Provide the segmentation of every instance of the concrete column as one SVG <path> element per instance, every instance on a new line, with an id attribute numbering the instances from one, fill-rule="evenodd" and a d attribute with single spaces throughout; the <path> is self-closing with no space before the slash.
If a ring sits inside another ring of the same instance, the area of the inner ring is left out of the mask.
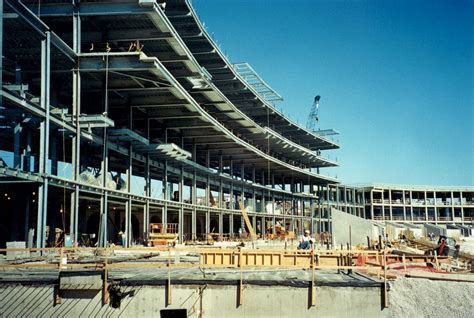
<path id="1" fill-rule="evenodd" d="M 234 232 L 233 233 L 234 229 L 233 231 L 234 228 L 233 219 L 233 214 L 231 214 L 233 213 L 229 214 L 229 233 L 231 236 Z"/>
<path id="2" fill-rule="evenodd" d="M 436 191 L 433 191 L 434 208 L 434 212 L 435 224 L 438 224 L 438 217 L 439 219 L 438 212 L 438 206 L 437 202 Z M 443 210 L 445 206 L 443 204 Z"/>
<path id="3" fill-rule="evenodd" d="M 452 190 L 451 192 L 451 205 L 450 209 L 451 211 L 452 223 L 455 224 L 455 220 L 454 205 L 454 195 Z"/>
<path id="4" fill-rule="evenodd" d="M 371 219 L 374 220 L 374 204 L 373 193 L 373 189 L 371 189 L 370 192 L 370 203 L 371 215 Z"/>
<path id="5" fill-rule="evenodd" d="M 389 214 L 390 220 L 393 220 L 392 204 L 392 191 L 391 189 L 387 190 L 389 191 Z"/>
<path id="6" fill-rule="evenodd" d="M 428 192 L 424 191 L 424 201 L 425 217 L 425 221 L 428 222 L 428 215 L 427 200 L 427 193 Z"/>
<path id="7" fill-rule="evenodd" d="M 192 211 L 191 232 L 191 240 L 196 240 L 196 235 L 197 231 L 196 226 L 196 216 L 197 212 L 195 206 Z"/>
<path id="8" fill-rule="evenodd" d="M 382 197 L 382 220 L 385 221 L 385 203 L 384 194 L 384 190 L 382 190 L 382 195 L 381 193 Z"/>
<path id="9" fill-rule="evenodd" d="M 272 225 L 272 234 L 276 234 L 276 218 L 274 215 L 271 219 Z"/>
<path id="10" fill-rule="evenodd" d="M 405 194 L 405 190 L 403 190 L 402 193 L 403 210 L 403 220 L 406 221 L 407 221 L 406 216 L 406 203 Z"/>

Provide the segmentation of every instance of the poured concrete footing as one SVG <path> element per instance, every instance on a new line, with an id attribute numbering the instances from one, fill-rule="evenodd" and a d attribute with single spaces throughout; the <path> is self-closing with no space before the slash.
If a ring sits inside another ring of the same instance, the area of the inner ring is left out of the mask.
<path id="1" fill-rule="evenodd" d="M 122 295 L 127 295 L 121 300 L 119 308 L 113 308 L 110 304 L 102 305 L 102 292 L 84 294 L 76 293 L 62 296 L 61 303 L 54 305 L 54 285 L 36 285 L 4 284 L 0 287 L 0 317 L 40 316 L 47 317 L 67 316 L 72 317 L 84 316 L 105 317 L 168 317 L 167 313 L 176 318 L 185 313 L 185 317 L 346 317 L 386 317 L 386 310 L 382 311 L 381 287 L 345 287 L 317 286 L 315 296 L 317 306 L 309 307 L 309 288 L 280 286 L 245 285 L 242 300 L 242 305 L 238 305 L 238 285 L 173 285 L 171 292 L 171 304 L 167 306 L 166 287 L 141 285 L 131 286 L 122 286 Z M 186 311 L 173 311 L 180 309 Z"/>

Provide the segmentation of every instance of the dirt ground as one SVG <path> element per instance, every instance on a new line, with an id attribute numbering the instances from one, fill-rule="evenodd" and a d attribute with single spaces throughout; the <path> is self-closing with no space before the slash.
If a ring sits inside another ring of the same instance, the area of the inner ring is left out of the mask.
<path id="1" fill-rule="evenodd" d="M 390 283 L 389 302 L 389 317 L 427 317 L 431 318 L 440 317 L 446 318 L 463 317 L 474 317 L 474 283 L 438 281 L 424 279 L 406 278 L 400 278 Z"/>

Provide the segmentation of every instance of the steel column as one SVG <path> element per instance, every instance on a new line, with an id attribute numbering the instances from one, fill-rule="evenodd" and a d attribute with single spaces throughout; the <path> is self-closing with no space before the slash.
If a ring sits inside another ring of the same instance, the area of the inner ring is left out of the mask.
<path id="1" fill-rule="evenodd" d="M 150 206 L 151 188 L 151 184 L 150 163 L 150 158 L 149 154 L 147 154 L 145 166 L 145 195 L 147 198 L 145 203 L 144 212 L 144 226 L 143 230 L 145 239 L 148 239 L 149 230 L 150 218 Z"/>
<path id="2" fill-rule="evenodd" d="M 22 119 L 18 118 L 18 122 L 16 124 L 14 128 L 14 153 L 13 168 L 16 169 L 21 169 L 21 136 L 22 128 L 20 120 Z"/>
<path id="3" fill-rule="evenodd" d="M 164 229 L 167 229 L 167 210 L 169 197 L 168 176 L 168 164 L 167 160 L 164 161 L 163 174 L 164 172 L 163 181 L 164 202 L 164 204 L 162 212 L 162 221 Z"/>
<path id="4" fill-rule="evenodd" d="M 81 79 L 79 70 L 79 65 L 77 65 L 76 70 L 73 71 L 73 89 L 72 112 L 75 128 L 75 134 L 72 140 L 72 173 L 74 181 L 78 182 L 80 171 L 80 154 L 81 134 L 79 122 L 79 117 L 81 113 Z M 79 203 L 79 186 L 76 184 L 75 188 L 71 195 L 70 224 L 70 229 L 69 229 L 73 242 L 78 243 L 78 225 Z M 75 53 L 80 54 L 81 50 L 81 19 L 76 10 L 73 15 L 73 49 Z"/>
<path id="5" fill-rule="evenodd" d="M 178 226 L 179 230 L 178 231 L 179 235 L 178 239 L 179 243 L 183 243 L 184 239 L 184 209 L 182 205 L 181 205 L 179 209 L 178 220 Z M 178 188 L 178 200 L 181 204 L 183 201 L 184 179 L 184 169 L 181 165 L 180 172 Z"/>
<path id="6" fill-rule="evenodd" d="M 41 89 L 40 106 L 45 112 L 45 117 L 40 126 L 39 174 L 44 176 L 47 171 L 47 167 L 49 155 L 49 135 L 50 113 L 49 105 L 50 103 L 50 59 L 51 47 L 50 32 L 48 31 L 45 38 L 41 42 Z M 43 180 L 39 187 L 38 200 L 38 207 L 36 235 L 36 247 L 41 248 L 45 248 L 46 238 L 46 225 L 47 217 L 48 195 L 48 179 L 43 176 Z"/>
<path id="7" fill-rule="evenodd" d="M 132 211 L 132 200 L 129 194 L 126 204 L 125 215 L 125 246 L 130 247 L 132 239 L 132 227 L 131 223 Z M 131 187 L 133 171 L 132 145 L 130 143 L 129 148 L 128 165 L 127 174 L 127 192 L 131 194 Z"/>
<path id="8" fill-rule="evenodd" d="M 0 1 L 0 57 L 3 57 L 3 21 L 4 15 L 3 11 L 4 1 Z M 0 58 L 0 92 L 3 92 L 3 58 Z"/>

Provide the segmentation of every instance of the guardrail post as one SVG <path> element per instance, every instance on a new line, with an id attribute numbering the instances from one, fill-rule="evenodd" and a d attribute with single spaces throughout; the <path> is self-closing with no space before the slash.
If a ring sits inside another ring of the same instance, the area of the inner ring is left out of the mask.
<path id="1" fill-rule="evenodd" d="M 383 305 L 384 303 L 384 308 L 388 308 L 389 304 L 388 305 L 388 300 L 387 281 L 387 263 L 386 250 L 384 247 L 383 256 L 383 261 L 384 279 L 384 290 L 383 294 L 384 296 L 384 300 Z"/>
<path id="2" fill-rule="evenodd" d="M 307 307 L 311 307 L 315 306 L 316 302 L 316 297 L 315 273 L 315 257 L 314 250 L 312 247 L 311 252 L 311 266 L 312 274 L 310 283 L 309 296 L 309 306 Z"/>
<path id="3" fill-rule="evenodd" d="M 166 287 L 166 306 L 167 306 L 171 305 L 172 301 L 171 284 L 171 250 L 172 249 L 168 248 L 168 277 Z"/>
<path id="4" fill-rule="evenodd" d="M 105 248 L 105 253 L 104 268 L 103 279 L 102 298 L 102 304 L 105 305 L 109 303 L 109 299 L 108 282 L 108 270 L 107 266 L 108 262 L 108 253 L 107 255 L 108 250 L 106 249 Z"/>
<path id="5" fill-rule="evenodd" d="M 240 279 L 238 288 L 237 301 L 237 307 L 239 307 L 243 305 L 243 288 L 244 290 L 243 281 L 243 268 L 242 249 L 239 249 L 238 265 L 240 270 Z"/>

